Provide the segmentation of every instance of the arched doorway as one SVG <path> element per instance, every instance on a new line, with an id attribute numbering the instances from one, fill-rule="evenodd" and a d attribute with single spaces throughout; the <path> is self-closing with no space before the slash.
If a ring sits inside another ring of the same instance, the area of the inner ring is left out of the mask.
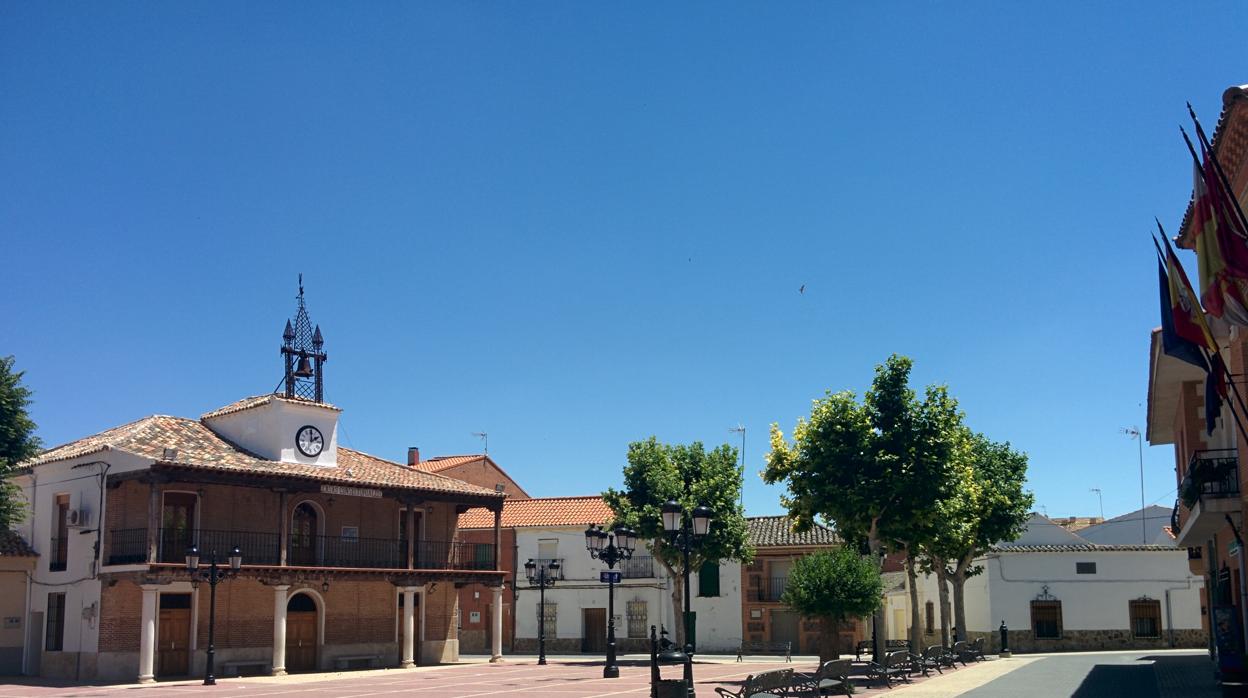
<path id="1" fill-rule="evenodd" d="M 318 512 L 310 502 L 302 502 L 294 510 L 292 518 L 291 534 L 288 553 L 290 565 L 317 565 Z"/>
<path id="2" fill-rule="evenodd" d="M 289 598 L 287 606 L 286 637 L 286 668 L 288 672 L 313 671 L 317 669 L 318 627 L 318 612 L 315 600 L 309 594 L 299 593 Z"/>

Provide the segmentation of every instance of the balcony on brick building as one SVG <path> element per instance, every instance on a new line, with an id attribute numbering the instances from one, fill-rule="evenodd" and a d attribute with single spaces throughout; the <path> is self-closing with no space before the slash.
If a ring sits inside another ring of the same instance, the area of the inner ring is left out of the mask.
<path id="1" fill-rule="evenodd" d="M 1179 499 L 1171 522 L 1179 546 L 1201 545 L 1209 537 L 1224 525 L 1226 515 L 1240 512 L 1241 505 L 1237 449 L 1214 449 L 1195 451 L 1189 460 L 1179 488 Z"/>

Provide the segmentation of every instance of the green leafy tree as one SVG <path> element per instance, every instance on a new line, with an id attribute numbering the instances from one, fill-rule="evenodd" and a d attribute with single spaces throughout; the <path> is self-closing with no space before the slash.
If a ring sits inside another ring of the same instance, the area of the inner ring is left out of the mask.
<path id="1" fill-rule="evenodd" d="M 707 452 L 700 441 L 685 446 L 660 443 L 653 435 L 648 440 L 630 443 L 628 450 L 628 464 L 624 469 L 624 489 L 608 489 L 602 496 L 615 513 L 613 524 L 626 525 L 637 531 L 640 539 L 646 541 L 653 556 L 674 580 L 672 599 L 677 618 L 682 618 L 684 558 L 679 548 L 669 543 L 662 524 L 661 505 L 668 500 L 679 501 L 688 512 L 698 505 L 706 505 L 714 512 L 709 534 L 696 545 L 689 560 L 689 571 L 696 571 L 707 561 L 733 560 L 748 563 L 754 555 L 747 542 L 747 527 L 740 501 L 742 475 L 737 463 L 737 450 L 726 444 Z M 681 645 L 685 643 L 683 623 L 677 623 L 676 638 Z"/>
<path id="2" fill-rule="evenodd" d="M 832 523 L 843 539 L 852 544 L 866 543 L 877 569 L 887 548 L 910 551 L 930 535 L 930 515 L 944 497 L 962 417 L 955 402 L 941 385 L 928 387 L 921 401 L 908 386 L 912 360 L 895 354 L 876 369 L 872 387 L 860 403 L 853 391 L 831 392 L 813 403 L 810 417 L 797 420 L 790 444 L 776 423 L 771 426 L 771 447 L 763 476 L 766 483 L 786 483 L 788 493 L 781 498 L 798 530 L 808 530 L 818 516 Z M 874 634 L 876 659 L 883 654 L 883 639 L 878 631 Z M 884 628 L 883 608 L 876 610 L 875 628 Z M 917 602 L 912 610 L 912 627 L 917 632 Z"/>
<path id="3" fill-rule="evenodd" d="M 790 571 L 785 590 L 780 601 L 801 615 L 819 618 L 823 624 L 820 647 L 820 661 L 835 659 L 839 654 L 836 642 L 838 624 L 850 619 L 869 616 L 882 606 L 883 585 L 879 568 L 871 561 L 845 546 L 829 551 L 824 551 L 798 558 Z"/>
<path id="4" fill-rule="evenodd" d="M 0 528 L 8 529 L 20 519 L 23 509 L 20 492 L 10 479 L 18 463 L 33 457 L 42 450 L 42 442 L 33 434 L 36 428 L 27 411 L 31 401 L 32 391 L 21 383 L 25 372 L 14 371 L 14 356 L 0 357 L 0 477 L 4 478 L 0 489 Z"/>

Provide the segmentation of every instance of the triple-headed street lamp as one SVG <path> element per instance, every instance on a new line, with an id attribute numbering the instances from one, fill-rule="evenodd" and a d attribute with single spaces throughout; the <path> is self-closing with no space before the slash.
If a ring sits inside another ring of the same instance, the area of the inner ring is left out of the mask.
<path id="1" fill-rule="evenodd" d="M 544 595 L 546 588 L 553 585 L 560 569 L 560 563 L 556 560 L 540 560 L 536 562 L 530 558 L 524 565 L 527 579 L 531 585 L 539 586 L 540 603 L 539 608 L 539 655 L 538 664 L 543 665 L 547 664 L 545 652 L 545 635 L 544 631 L 545 609 Z"/>
<path id="2" fill-rule="evenodd" d="M 684 614 L 684 633 L 685 641 L 684 680 L 689 698 L 694 698 L 695 692 L 692 665 L 692 659 L 694 648 L 691 640 L 693 635 L 691 606 L 690 569 L 690 554 L 708 533 L 713 514 L 711 509 L 703 505 L 696 506 L 691 512 L 686 512 L 682 505 L 673 499 L 662 504 L 661 510 L 664 530 L 667 534 L 670 543 L 683 553 Z"/>
<path id="3" fill-rule="evenodd" d="M 609 596 L 606 663 L 603 672 L 603 678 L 619 678 L 619 669 L 616 663 L 616 648 L 614 602 L 614 586 L 620 573 L 614 572 L 616 564 L 631 558 L 635 549 L 637 537 L 634 531 L 626 527 L 615 527 L 611 533 L 598 526 L 591 525 L 585 532 L 587 550 L 593 559 L 598 559 L 607 565 L 608 571 L 603 574 L 608 584 Z"/>
<path id="4" fill-rule="evenodd" d="M 242 563 L 242 553 L 236 545 L 228 556 L 229 570 L 223 570 L 218 566 L 215 548 L 210 554 L 208 570 L 200 570 L 200 555 L 197 546 L 191 546 L 186 552 L 186 567 L 194 582 L 203 581 L 210 585 L 210 604 L 207 653 L 204 685 L 215 685 L 214 666 L 215 649 L 214 645 L 215 629 L 215 602 L 216 586 L 220 581 L 237 576 Z"/>

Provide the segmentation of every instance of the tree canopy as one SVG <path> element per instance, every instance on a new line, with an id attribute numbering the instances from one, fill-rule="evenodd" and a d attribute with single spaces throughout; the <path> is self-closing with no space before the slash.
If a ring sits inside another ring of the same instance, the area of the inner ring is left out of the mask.
<path id="1" fill-rule="evenodd" d="M 882 603 L 883 581 L 880 572 L 871 561 L 848 548 L 841 547 L 830 551 L 823 551 L 798 558 L 790 571 L 781 602 L 800 614 L 839 621 L 872 615 Z"/>
<path id="2" fill-rule="evenodd" d="M 36 426 L 27 411 L 31 401 L 32 391 L 21 383 L 25 372 L 14 371 L 15 357 L 0 357 L 0 477 L 3 481 L 0 485 L 0 529 L 8 529 L 20 517 L 22 509 L 19 492 L 9 479 L 18 463 L 33 457 L 42 450 L 42 443 L 34 434 Z"/>

